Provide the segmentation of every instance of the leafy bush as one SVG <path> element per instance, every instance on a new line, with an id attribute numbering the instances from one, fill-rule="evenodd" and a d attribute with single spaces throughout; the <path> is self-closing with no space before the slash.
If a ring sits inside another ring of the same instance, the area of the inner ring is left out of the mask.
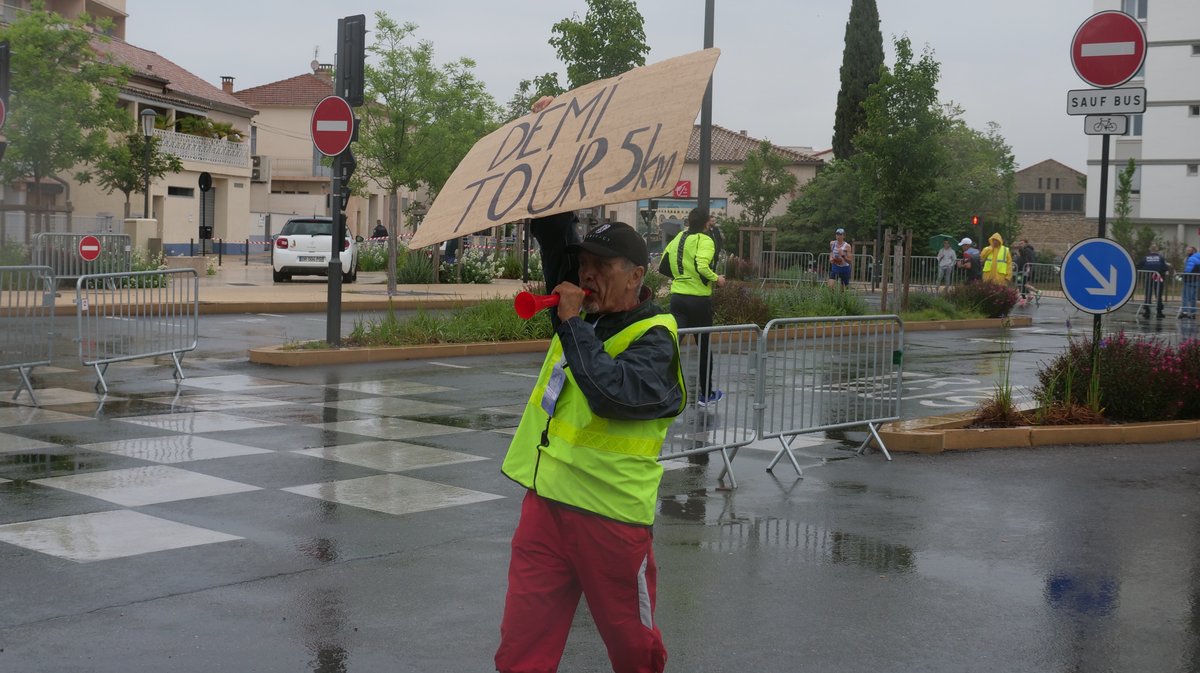
<path id="1" fill-rule="evenodd" d="M 498 266 L 489 255 L 481 250 L 472 248 L 459 255 L 459 259 L 456 263 L 442 262 L 439 276 L 440 282 L 447 283 L 490 284 L 497 275 L 498 271 Z M 516 277 L 520 277 L 520 271 L 518 262 L 518 272 Z"/>
<path id="2" fill-rule="evenodd" d="M 359 245 L 359 270 L 368 272 L 377 271 L 383 271 L 387 269 L 388 246 L 386 243 L 378 242 L 370 242 Z M 402 253 L 402 248 L 398 246 L 398 255 Z"/>
<path id="3" fill-rule="evenodd" d="M 413 251 L 405 250 L 403 255 L 398 247 L 397 256 L 396 283 L 401 284 L 429 284 L 433 282 L 434 274 L 431 256 L 427 251 Z"/>
<path id="4" fill-rule="evenodd" d="M 975 282 L 952 287 L 946 296 L 951 302 L 961 309 L 980 313 L 990 318 L 997 318 L 1008 314 L 1019 299 L 1016 290 L 1006 285 L 984 282 Z"/>
<path id="5" fill-rule="evenodd" d="M 759 272 L 757 264 L 751 260 L 742 258 L 735 255 L 729 255 L 726 265 L 726 276 L 727 280 L 752 280 L 759 277 Z"/>
<path id="6" fill-rule="evenodd" d="M 743 283 L 728 282 L 722 287 L 715 287 L 712 296 L 714 323 L 719 325 L 748 324 L 752 323 L 763 327 L 771 318 L 771 309 L 762 295 Z"/>
<path id="7" fill-rule="evenodd" d="M 522 278 L 523 272 L 523 266 L 520 258 L 510 254 L 502 258 L 497 266 L 498 269 L 496 277 L 504 279 L 518 279 Z M 531 254 L 531 258 L 537 256 Z"/>
<path id="8" fill-rule="evenodd" d="M 1098 389 L 1094 392 L 1103 415 L 1111 420 L 1130 421 L 1148 421 L 1200 417 L 1200 342 L 1190 340 L 1176 348 L 1153 339 L 1130 339 L 1123 332 L 1101 340 L 1097 355 L 1099 376 Z M 1045 403 L 1087 405 L 1093 369 L 1092 343 L 1087 339 L 1073 340 L 1067 350 L 1039 371 L 1039 398 Z"/>
<path id="9" fill-rule="evenodd" d="M 650 290 L 652 297 L 660 297 L 668 282 L 667 277 L 658 272 L 656 267 L 652 268 L 648 268 L 643 279 L 643 285 Z"/>
<path id="10" fill-rule="evenodd" d="M 930 293 L 914 292 L 909 295 L 908 309 L 904 314 L 904 319 L 914 321 L 927 321 L 967 319 L 983 317 L 982 313 L 976 312 L 956 304 L 945 296 Z"/>
<path id="11" fill-rule="evenodd" d="M 825 285 L 802 285 L 798 287 L 774 289 L 765 293 L 765 299 L 769 307 L 771 318 L 783 318 L 813 316 L 849 316 L 864 315 L 871 312 L 866 302 L 853 290 L 829 287 Z"/>
<path id="12" fill-rule="evenodd" d="M 9 242 L 5 242 L 0 247 L 0 266 L 22 266 L 30 264 L 30 252 L 27 246 L 21 244 Z"/>

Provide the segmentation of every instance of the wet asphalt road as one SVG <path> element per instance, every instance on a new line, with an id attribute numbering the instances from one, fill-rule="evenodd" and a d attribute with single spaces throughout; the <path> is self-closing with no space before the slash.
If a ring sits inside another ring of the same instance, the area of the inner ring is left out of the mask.
<path id="1" fill-rule="evenodd" d="M 315 671 L 487 671 L 497 642 L 509 541 L 521 494 L 497 469 L 539 357 L 517 356 L 290 370 L 249 365 L 232 350 L 204 348 L 183 362 L 190 380 L 177 388 L 163 364 L 133 363 L 108 370 L 113 395 L 102 404 L 60 393 L 43 407 L 68 417 L 14 419 L 23 411 L 1 403 L 0 498 L 0 671 Z M 949 453 L 938 456 L 859 457 L 835 439 L 798 448 L 805 478 L 763 470 L 773 451 L 744 449 L 735 462 L 740 489 L 717 490 L 716 465 L 671 464 L 664 478 L 655 540 L 660 576 L 657 616 L 670 652 L 669 671 L 1200 671 L 1200 449 L 1184 444 Z M 906 371 L 929 375 L 905 410 L 940 412 L 985 388 L 1004 357 L 1001 341 L 1012 336 L 1014 382 L 1031 385 L 1037 363 L 1062 348 L 1068 330 L 1049 310 L 1033 329 L 1001 333 L 912 334 L 906 352 Z M 579 610 L 561 671 L 608 671 L 602 645 L 583 607 Z M 222 483 L 224 492 L 178 500 L 143 484 L 167 468 Z M 230 538 L 140 553 L 126 553 L 163 522 Z M 114 532 L 90 517 L 82 527 L 48 527 L 40 540 L 12 526 L 93 515 L 137 517 Z M 37 387 L 88 392 L 92 380 L 76 371 L 40 374 Z M 411 462 L 349 458 L 375 440 Z M 112 499 L 139 487 L 144 500 L 120 504 Z M 54 479 L 86 476 L 110 490 Z M 383 479 L 389 486 L 372 492 L 361 485 Z"/>

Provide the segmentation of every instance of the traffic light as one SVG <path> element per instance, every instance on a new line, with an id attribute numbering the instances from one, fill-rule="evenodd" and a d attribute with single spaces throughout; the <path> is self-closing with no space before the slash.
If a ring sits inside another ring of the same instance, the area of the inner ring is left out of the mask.
<path id="1" fill-rule="evenodd" d="M 975 215 L 971 215 L 971 222 L 972 226 L 977 226 L 980 224 L 980 220 L 979 216 Z"/>

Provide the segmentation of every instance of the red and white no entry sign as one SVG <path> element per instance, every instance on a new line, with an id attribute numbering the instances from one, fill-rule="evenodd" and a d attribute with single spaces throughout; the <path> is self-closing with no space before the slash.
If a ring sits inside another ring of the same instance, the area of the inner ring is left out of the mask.
<path id="1" fill-rule="evenodd" d="M 78 250 L 81 257 L 84 261 L 94 261 L 99 257 L 101 250 L 101 245 L 99 239 L 92 235 L 88 235 L 81 238 L 78 245 Z"/>
<path id="2" fill-rule="evenodd" d="M 352 139 L 354 127 L 354 117 L 352 109 L 346 100 L 337 96 L 329 96 L 320 101 L 314 108 L 310 128 L 312 140 L 318 151 L 327 156 L 337 156 L 346 150 Z"/>
<path id="3" fill-rule="evenodd" d="M 1107 88 L 1119 86 L 1132 78 L 1142 68 L 1146 53 L 1146 39 L 1144 30 L 1139 21 L 1126 13 L 1112 10 L 1097 13 L 1085 20 L 1076 31 L 1072 44 L 1072 64 L 1080 78 L 1092 86 Z"/>

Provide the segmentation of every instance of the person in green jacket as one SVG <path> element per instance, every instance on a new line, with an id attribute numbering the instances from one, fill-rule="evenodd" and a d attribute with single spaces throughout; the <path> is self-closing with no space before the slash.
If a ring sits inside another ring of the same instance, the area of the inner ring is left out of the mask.
<path id="1" fill-rule="evenodd" d="M 716 246 L 708 231 L 716 221 L 705 209 L 695 208 L 688 214 L 688 228 L 673 239 L 664 250 L 663 268 L 669 269 L 669 274 L 673 279 L 671 284 L 670 309 L 680 328 L 708 327 L 713 324 L 712 292 L 714 286 L 724 286 L 725 278 L 716 273 Z M 704 407 L 722 400 L 724 392 L 712 386 L 712 361 L 709 355 L 709 338 L 706 333 L 699 338 L 700 362 L 698 378 L 699 393 L 696 397 L 698 406 Z"/>

